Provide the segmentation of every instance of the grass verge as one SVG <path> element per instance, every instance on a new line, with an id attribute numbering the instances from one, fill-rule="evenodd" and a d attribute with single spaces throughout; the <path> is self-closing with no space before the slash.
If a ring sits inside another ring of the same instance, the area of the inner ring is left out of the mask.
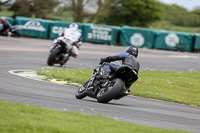
<path id="1" fill-rule="evenodd" d="M 139 78 L 131 87 L 132 95 L 162 100 L 172 102 L 182 103 L 191 105 L 195 105 L 200 106 L 200 81 L 199 83 L 200 76 L 200 72 L 189 72 L 169 71 L 141 71 L 139 74 Z M 50 78 L 55 78 L 58 80 L 65 80 L 79 83 L 83 84 L 85 82 L 90 78 L 92 71 L 93 70 L 87 69 L 62 69 L 48 68 L 44 68 L 37 71 L 38 74 L 47 76 L 50 80 Z"/>
<path id="2" fill-rule="evenodd" d="M 9 17 L 11 17 L 14 13 L 11 11 L 3 10 L 1 11 L 0 12 L 0 16 Z"/>
<path id="3" fill-rule="evenodd" d="M 59 111 L 47 109 L 40 107 L 20 104 L 8 103 L 4 101 L 0 101 L 0 133 L 12 133 L 10 132 L 18 133 L 26 133 L 24 132 L 33 133 L 95 133 L 115 133 L 113 132 L 119 133 L 123 132 L 124 133 L 136 132 L 137 133 L 142 133 L 146 132 L 151 133 L 182 133 L 182 131 L 174 130 L 168 130 L 164 129 L 147 127 L 121 121 L 108 118 L 98 115 L 86 115 L 79 113 L 75 112 Z"/>

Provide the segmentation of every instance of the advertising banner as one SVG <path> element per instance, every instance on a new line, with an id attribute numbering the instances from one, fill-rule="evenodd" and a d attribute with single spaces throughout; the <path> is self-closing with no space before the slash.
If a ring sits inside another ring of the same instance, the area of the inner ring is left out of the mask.
<path id="1" fill-rule="evenodd" d="M 114 44 L 118 42 L 118 38 L 120 31 L 121 28 L 116 26 L 108 26 L 92 24 L 84 24 L 83 37 L 83 41 L 88 42 L 99 43 L 110 44 Z"/>
<path id="2" fill-rule="evenodd" d="M 63 32 L 65 29 L 69 28 L 69 25 L 72 23 L 66 22 L 56 21 L 52 21 L 50 24 L 50 28 L 49 32 L 50 30 L 49 37 L 50 39 L 54 39 L 58 37 L 58 34 Z M 75 24 L 78 24 L 80 33 L 82 33 L 83 29 L 83 24 L 77 23 Z"/>
<path id="3" fill-rule="evenodd" d="M 194 41 L 195 39 L 194 44 L 194 50 L 200 50 L 200 34 L 195 34 L 194 37 L 195 38 Z"/>
<path id="4" fill-rule="evenodd" d="M 161 32 L 157 32 L 157 36 L 155 42 L 155 48 L 162 49 L 174 50 L 187 51 L 192 51 L 193 49 L 193 38 L 192 34 L 188 33 L 175 32 L 163 31 L 159 31 Z"/>
<path id="5" fill-rule="evenodd" d="M 20 34 L 23 35 L 34 37 L 44 38 L 44 39 L 48 38 L 49 27 L 50 21 L 41 19 L 34 19 L 23 17 L 16 17 L 16 20 L 15 18 L 16 25 L 19 25 L 20 29 Z"/>
<path id="6" fill-rule="evenodd" d="M 123 26 L 121 30 L 120 39 L 120 44 L 124 46 L 128 46 L 133 45 L 139 47 L 153 48 L 155 37 L 156 37 L 156 33 L 153 31 L 146 29 L 138 28 L 127 26 Z"/>

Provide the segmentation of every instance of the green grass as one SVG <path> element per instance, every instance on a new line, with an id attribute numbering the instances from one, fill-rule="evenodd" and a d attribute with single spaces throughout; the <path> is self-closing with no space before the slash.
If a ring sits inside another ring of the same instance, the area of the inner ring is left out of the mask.
<path id="1" fill-rule="evenodd" d="M 49 78 L 45 80 L 47 80 L 52 78 L 56 78 L 58 80 L 63 80 L 70 81 L 83 84 L 84 83 L 89 79 L 92 73 L 92 70 L 88 69 L 60 69 L 46 68 L 44 68 L 37 71 L 37 73 L 41 75 L 44 75 L 48 77 Z"/>
<path id="2" fill-rule="evenodd" d="M 198 27 L 187 27 L 179 26 L 171 25 L 167 25 L 163 28 L 166 30 L 172 31 L 185 32 L 194 33 L 199 30 L 200 30 L 200 28 Z"/>
<path id="3" fill-rule="evenodd" d="M 1 11 L 0 12 L 0 16 L 9 17 L 11 17 L 14 13 L 11 11 L 3 10 Z"/>
<path id="4" fill-rule="evenodd" d="M 200 28 L 198 27 L 186 27 L 180 26 L 170 25 L 166 25 L 161 28 L 158 28 L 152 27 L 149 29 L 160 30 L 175 31 L 179 32 L 183 32 L 194 33 L 199 30 L 200 30 Z"/>
<path id="5" fill-rule="evenodd" d="M 199 83 L 200 76 L 200 72 L 188 72 L 168 71 L 141 71 L 139 75 L 139 79 L 132 87 L 133 95 L 163 100 L 173 102 L 195 105 L 196 105 L 200 106 L 200 81 Z"/>
<path id="6" fill-rule="evenodd" d="M 120 121 L 121 120 L 116 120 L 98 115 L 86 115 L 79 113 L 75 112 L 59 111 L 48 109 L 42 108 L 42 107 L 26 105 L 20 104 L 8 103 L 4 101 L 0 101 L 0 132 L 3 133 L 27 133 L 25 132 L 32 133 L 95 133 L 133 133 L 182 133 L 182 131 L 174 130 L 168 130 L 164 129 L 147 127 L 134 124 Z"/>
<path id="7" fill-rule="evenodd" d="M 187 27 L 181 26 L 173 25 L 168 22 L 163 22 L 163 21 L 158 23 L 152 24 L 149 28 L 149 29 L 154 30 L 161 30 L 172 31 L 183 32 L 194 33 L 200 30 L 200 28 L 198 27 Z"/>
<path id="8" fill-rule="evenodd" d="M 157 99 L 172 102 L 182 103 L 191 105 L 195 105 L 200 106 L 200 81 L 199 83 L 200 76 L 200 72 L 189 72 L 167 71 L 141 71 L 139 74 L 139 78 L 131 87 L 132 95 L 149 98 Z M 38 74 L 47 76 L 49 78 L 55 78 L 59 80 L 65 80 L 83 84 L 85 82 L 90 78 L 92 71 L 93 70 L 87 69 L 60 69 L 48 68 L 45 68 L 38 70 Z"/>

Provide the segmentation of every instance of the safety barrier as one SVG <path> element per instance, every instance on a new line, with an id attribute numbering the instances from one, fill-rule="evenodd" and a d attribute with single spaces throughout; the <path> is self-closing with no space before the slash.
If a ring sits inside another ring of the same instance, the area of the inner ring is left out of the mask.
<path id="1" fill-rule="evenodd" d="M 41 19 L 34 19 L 23 17 L 16 17 L 15 22 L 16 25 L 19 25 L 20 29 L 20 34 L 23 35 L 34 37 L 37 37 L 47 39 L 49 34 L 49 29 L 50 21 Z"/>
<path id="2" fill-rule="evenodd" d="M 199 51 L 200 53 L 200 34 L 194 34 L 195 39 L 194 40 L 194 51 Z"/>
<path id="3" fill-rule="evenodd" d="M 161 31 L 157 31 L 141 28 L 126 26 L 121 27 L 115 26 L 109 26 L 101 25 L 86 23 L 76 23 L 79 25 L 79 29 L 82 34 L 82 41 L 87 42 L 98 43 L 111 44 L 109 45 L 118 44 L 125 46 L 135 45 L 136 46 L 142 48 L 142 47 L 149 48 L 164 49 L 171 50 L 186 51 L 190 52 L 196 50 L 200 50 L 200 34 L 194 34 L 179 32 Z M 71 22 L 53 21 L 41 19 L 33 19 L 19 16 L 14 19 L 7 17 L 7 20 L 13 25 L 20 25 L 20 34 L 26 36 L 42 38 L 47 39 L 54 39 L 58 37 L 58 33 L 62 32 L 69 27 L 70 23 Z"/>
<path id="4" fill-rule="evenodd" d="M 138 47 L 154 48 L 153 47 L 155 38 L 156 37 L 156 33 L 154 31 L 146 29 L 140 28 L 136 28 L 128 26 L 123 26 L 121 30 L 120 39 L 120 43 L 121 45 L 126 46 L 134 45 Z"/>
<path id="5" fill-rule="evenodd" d="M 114 26 L 108 26 L 92 24 L 84 24 L 83 37 L 83 41 L 88 42 L 101 43 L 110 44 L 114 44 L 118 42 L 119 35 L 120 29 L 120 27 Z"/>
<path id="6" fill-rule="evenodd" d="M 64 32 L 64 30 L 68 28 L 71 23 L 67 22 L 56 21 L 52 21 L 50 24 L 49 31 L 49 37 L 50 39 L 54 39 L 58 37 L 58 34 Z M 83 24 L 77 23 L 79 27 L 79 30 L 82 34 L 83 30 Z"/>
<path id="7" fill-rule="evenodd" d="M 183 51 L 187 51 L 191 52 L 193 49 L 193 40 L 194 38 L 192 34 L 188 33 L 175 32 L 163 31 L 158 31 L 157 34 L 157 36 L 155 40 L 154 48 L 160 49 L 175 50 Z"/>

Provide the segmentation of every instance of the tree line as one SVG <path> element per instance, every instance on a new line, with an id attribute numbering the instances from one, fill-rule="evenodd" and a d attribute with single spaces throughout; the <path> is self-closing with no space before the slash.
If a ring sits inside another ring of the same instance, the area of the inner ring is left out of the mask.
<path id="1" fill-rule="evenodd" d="M 188 11 L 184 8 L 180 6 L 173 4 L 174 5 L 169 5 L 162 3 L 157 0 L 144 0 L 146 1 L 138 0 L 44 0 L 5 0 L 4 3 L 0 1 L 0 5 L 6 4 L 10 3 L 10 8 L 8 9 L 14 12 L 13 17 L 18 16 L 41 18 L 47 19 L 50 14 L 52 15 L 66 17 L 72 17 L 74 22 L 79 22 L 94 23 L 112 25 L 120 26 L 125 25 L 147 27 L 154 23 L 164 21 L 174 25 L 196 27 L 200 25 L 200 7 L 195 9 L 192 11 Z"/>

